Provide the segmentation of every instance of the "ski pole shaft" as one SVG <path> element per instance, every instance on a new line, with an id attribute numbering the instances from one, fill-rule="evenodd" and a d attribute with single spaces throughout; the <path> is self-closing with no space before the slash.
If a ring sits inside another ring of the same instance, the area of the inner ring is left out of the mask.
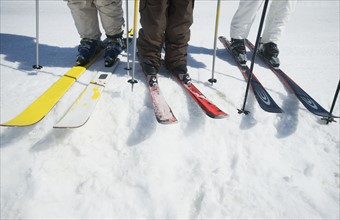
<path id="1" fill-rule="evenodd" d="M 335 94 L 333 100 L 330 110 L 330 116 L 321 118 L 321 120 L 325 120 L 326 122 L 326 124 L 328 124 L 332 122 L 336 122 L 334 118 L 335 118 L 332 114 L 332 113 L 334 109 L 337 98 L 339 93 L 340 87 L 340 80 L 339 80 Z"/>
<path id="2" fill-rule="evenodd" d="M 35 68 L 36 70 L 37 71 L 43 67 L 40 65 L 39 64 L 39 0 L 36 0 L 36 64 L 32 66 L 34 70 Z"/>
<path id="3" fill-rule="evenodd" d="M 212 78 L 208 80 L 211 84 L 212 85 L 218 81 L 214 78 L 215 67 L 216 53 L 217 38 L 218 32 L 219 19 L 220 11 L 220 0 L 218 0 L 217 4 L 216 15 L 215 24 L 214 41 L 214 50 L 213 55 L 212 72 Z"/>
<path id="4" fill-rule="evenodd" d="M 139 1 L 137 0 L 135 0 L 134 5 L 134 16 L 133 33 L 133 54 L 132 71 L 132 79 L 131 79 L 127 82 L 131 83 L 132 87 L 132 92 L 133 90 L 134 83 L 137 83 L 137 79 L 136 81 L 134 77 L 135 73 L 135 69 L 136 55 L 136 34 L 138 18 L 138 5 Z"/>
<path id="5" fill-rule="evenodd" d="M 262 30 L 265 18 L 269 0 L 265 0 L 265 2 L 264 4 L 261 18 L 258 31 L 255 45 L 254 50 L 254 52 L 252 56 L 250 68 L 250 74 L 248 78 L 246 89 L 245 96 L 242 108 L 243 109 L 239 110 L 239 113 L 243 113 L 247 114 L 250 112 L 245 110 L 245 107 L 248 95 L 250 85 L 251 79 L 252 81 L 252 76 L 255 60 L 256 55 L 260 41 Z"/>
<path id="6" fill-rule="evenodd" d="M 331 115 L 334 109 L 335 104 L 339 93 L 340 87 L 340 80 L 339 80 L 335 94 L 333 100 L 332 105 L 330 111 Z"/>
<path id="7" fill-rule="evenodd" d="M 127 40 L 126 44 L 127 58 L 127 65 L 126 69 L 128 72 L 129 73 L 130 68 L 129 51 L 129 36 L 130 38 L 129 29 L 129 5 L 128 1 L 130 0 L 126 0 L 126 35 L 127 37 L 126 42 Z"/>

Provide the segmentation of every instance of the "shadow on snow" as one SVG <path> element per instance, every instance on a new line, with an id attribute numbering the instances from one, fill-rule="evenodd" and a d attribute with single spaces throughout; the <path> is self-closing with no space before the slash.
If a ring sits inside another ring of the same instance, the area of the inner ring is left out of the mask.
<path id="1" fill-rule="evenodd" d="M 35 38 L 19 35 L 0 33 L 0 54 L 5 55 L 4 60 L 15 63 L 19 63 L 18 69 L 28 71 L 33 70 L 32 65 L 37 64 L 36 55 L 36 45 Z M 63 47 L 52 46 L 44 44 L 39 44 L 39 64 L 43 66 L 54 67 L 70 67 L 74 65 L 74 63 L 77 51 L 75 47 L 73 48 L 67 47 L 63 48 Z"/>

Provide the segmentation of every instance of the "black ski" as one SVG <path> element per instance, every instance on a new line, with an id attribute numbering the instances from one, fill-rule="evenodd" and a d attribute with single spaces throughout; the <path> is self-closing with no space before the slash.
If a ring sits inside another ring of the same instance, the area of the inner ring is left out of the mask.
<path id="1" fill-rule="evenodd" d="M 333 116 L 331 113 L 326 110 L 317 102 L 310 96 L 295 82 L 286 74 L 278 67 L 276 67 L 272 66 L 268 60 L 263 57 L 260 53 L 257 53 L 259 56 L 264 62 L 281 80 L 284 84 L 289 89 L 295 94 L 298 99 L 310 112 L 314 114 L 322 117 L 333 118 L 338 118 L 337 116 Z M 245 40 L 246 44 L 249 49 L 253 51 L 254 49 L 254 45 L 247 39 Z"/>
<path id="2" fill-rule="evenodd" d="M 230 43 L 225 37 L 221 36 L 218 38 L 230 54 L 234 59 L 237 64 L 238 67 L 245 78 L 247 81 L 251 74 L 252 74 L 252 77 L 250 83 L 255 96 L 259 104 L 262 109 L 268 112 L 275 113 L 282 113 L 283 111 L 275 102 L 273 99 L 262 85 L 254 74 L 254 73 L 251 73 L 249 68 L 247 65 L 239 63 L 238 61 L 233 55 L 230 49 Z"/>

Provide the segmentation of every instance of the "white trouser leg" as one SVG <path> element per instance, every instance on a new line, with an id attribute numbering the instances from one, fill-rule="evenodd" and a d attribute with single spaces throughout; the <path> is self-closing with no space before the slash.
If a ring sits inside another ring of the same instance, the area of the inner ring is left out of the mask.
<path id="1" fill-rule="evenodd" d="M 263 2 L 263 0 L 240 0 L 238 9 L 232 19 L 232 21 L 230 27 L 230 34 L 231 38 L 239 39 L 243 39 L 247 38 L 251 27 L 253 23 L 257 13 L 260 7 Z"/>
<path id="2" fill-rule="evenodd" d="M 265 27 L 264 32 L 263 30 L 262 41 L 264 43 L 273 42 L 277 44 L 278 44 L 280 38 L 282 34 L 284 29 L 287 24 L 292 13 L 294 12 L 297 1 L 295 0 L 273 0 L 271 4 L 267 15 Z"/>

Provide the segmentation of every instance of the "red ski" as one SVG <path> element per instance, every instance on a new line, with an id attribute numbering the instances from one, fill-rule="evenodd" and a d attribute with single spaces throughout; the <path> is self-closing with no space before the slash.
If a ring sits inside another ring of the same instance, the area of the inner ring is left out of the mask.
<path id="1" fill-rule="evenodd" d="M 220 109 L 203 95 L 190 80 L 186 82 L 180 79 L 176 73 L 172 73 L 172 74 L 185 89 L 193 99 L 209 117 L 216 119 L 224 118 L 229 115 Z"/>
<path id="2" fill-rule="evenodd" d="M 176 122 L 177 122 L 177 120 L 172 111 L 161 92 L 160 88 L 156 80 L 152 85 L 148 82 L 147 82 L 150 93 L 152 100 L 152 102 L 154 109 L 155 116 L 158 122 L 162 124 L 170 124 Z"/>

